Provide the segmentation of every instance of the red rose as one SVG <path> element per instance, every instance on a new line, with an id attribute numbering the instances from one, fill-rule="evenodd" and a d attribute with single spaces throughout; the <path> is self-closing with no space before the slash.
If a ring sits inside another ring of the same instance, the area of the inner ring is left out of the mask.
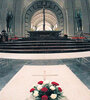
<path id="1" fill-rule="evenodd" d="M 41 99 L 44 100 L 48 100 L 48 96 L 47 95 L 43 95 Z"/>
<path id="2" fill-rule="evenodd" d="M 62 91 L 62 90 L 59 86 L 58 89 L 61 93 Z"/>
<path id="3" fill-rule="evenodd" d="M 44 87 L 40 90 L 43 92 L 47 92 L 49 90 L 45 87 Z"/>
<path id="4" fill-rule="evenodd" d="M 60 85 L 59 84 L 55 82 L 50 83 L 56 86 Z"/>
<path id="5" fill-rule="evenodd" d="M 33 88 L 29 91 L 32 92 L 36 89 Z"/>
<path id="6" fill-rule="evenodd" d="M 41 84 L 39 85 L 43 84 L 43 81 L 39 81 L 38 84 Z"/>

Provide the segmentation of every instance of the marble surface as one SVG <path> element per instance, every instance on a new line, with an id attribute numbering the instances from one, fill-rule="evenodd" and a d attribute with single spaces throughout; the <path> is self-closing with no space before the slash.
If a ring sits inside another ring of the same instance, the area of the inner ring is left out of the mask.
<path id="1" fill-rule="evenodd" d="M 90 57 L 88 58 L 80 58 L 68 59 L 64 59 L 58 60 L 60 59 L 56 60 L 28 60 L 12 59 L 0 59 L 0 92 L 4 86 L 12 79 L 12 76 L 13 78 L 15 74 L 25 65 L 30 65 L 28 66 L 37 65 L 47 65 L 45 66 L 50 65 L 64 65 L 64 64 L 68 66 L 79 79 L 90 89 Z"/>
<path id="2" fill-rule="evenodd" d="M 0 53 L 0 58 L 14 59 L 25 59 L 23 60 L 27 59 L 31 60 L 35 60 L 39 59 L 37 60 L 41 59 L 39 60 L 45 59 L 43 60 L 52 59 L 66 59 L 75 58 L 86 57 L 90 57 L 90 51 L 86 51 L 88 52 L 81 52 L 67 53 L 56 53 L 44 54 L 46 53 L 40 54 L 29 54 L 31 53 L 26 54 L 22 53 L 24 54 L 20 53 L 21 54 L 15 53 Z"/>
<path id="3" fill-rule="evenodd" d="M 28 98 L 30 98 L 30 94 L 29 91 L 31 87 L 32 89 L 32 86 L 36 84 L 38 81 L 43 79 L 43 77 L 41 76 L 37 76 L 35 77 L 32 75 L 37 74 L 43 74 L 43 71 L 46 71 L 48 75 L 49 74 L 56 74 L 59 76 L 47 77 L 47 80 L 54 81 L 58 82 L 63 90 L 64 96 L 66 96 L 68 100 L 90 100 L 90 91 L 76 76 L 66 65 L 62 65 L 46 66 L 31 66 L 27 65 L 23 67 L 9 82 L 2 90 L 0 93 L 0 100 L 28 100 Z M 32 100 L 32 98 L 30 99 L 31 100 Z"/>
<path id="4" fill-rule="evenodd" d="M 32 100 L 35 100 L 35 98 L 33 98 L 31 96 L 29 97 L 28 97 L 24 100 L 31 100 L 31 97 L 33 99 Z M 67 97 L 64 97 L 59 100 L 68 100 Z"/>

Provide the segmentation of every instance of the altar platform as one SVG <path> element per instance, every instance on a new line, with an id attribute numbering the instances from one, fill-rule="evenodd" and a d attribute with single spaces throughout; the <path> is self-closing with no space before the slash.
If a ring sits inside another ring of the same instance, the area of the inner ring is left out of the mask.
<path id="1" fill-rule="evenodd" d="M 62 65 L 46 66 L 35 66 L 25 65 L 9 82 L 2 90 L 0 93 L 0 100 L 21 100 L 19 99 L 24 100 L 33 100 L 33 99 L 29 91 L 30 91 L 30 90 L 33 86 L 33 85 L 37 84 L 38 81 L 43 80 L 43 77 L 41 76 L 37 76 L 38 75 L 42 75 L 45 70 L 46 72 L 46 74 L 50 74 L 52 76 L 47 76 L 46 79 L 51 81 L 55 81 L 59 83 L 61 88 L 63 89 L 63 95 L 66 97 L 61 100 L 90 100 L 90 91 L 76 76 L 66 65 Z M 57 76 L 53 76 L 54 73 Z M 34 76 L 35 74 L 36 76 Z"/>
<path id="2" fill-rule="evenodd" d="M 29 38 L 35 40 L 46 40 L 53 39 L 51 40 L 56 39 L 60 39 L 61 37 L 60 38 L 61 32 L 62 31 L 28 31 L 29 35 Z"/>

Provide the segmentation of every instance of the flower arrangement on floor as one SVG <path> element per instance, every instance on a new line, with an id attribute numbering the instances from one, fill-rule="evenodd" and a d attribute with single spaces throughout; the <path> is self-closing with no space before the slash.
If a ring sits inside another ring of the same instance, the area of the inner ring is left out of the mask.
<path id="1" fill-rule="evenodd" d="M 62 90 L 59 86 L 59 84 L 55 82 L 51 82 L 51 83 L 48 81 L 39 81 L 37 86 L 34 86 L 30 91 L 32 94 L 34 98 L 35 96 L 35 100 L 59 100 L 63 97 L 62 93 L 63 95 Z"/>

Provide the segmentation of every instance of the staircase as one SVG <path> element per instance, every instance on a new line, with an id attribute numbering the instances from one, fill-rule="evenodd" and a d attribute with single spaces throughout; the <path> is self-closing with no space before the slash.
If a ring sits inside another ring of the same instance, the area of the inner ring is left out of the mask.
<path id="1" fill-rule="evenodd" d="M 87 41 L 83 42 L 78 41 L 78 42 L 70 40 L 34 40 L 24 41 L 18 40 L 20 41 L 16 41 L 10 42 L 0 43 L 0 52 L 13 53 L 58 53 L 73 52 L 77 52 L 86 51 L 90 51 L 90 42 Z"/>

